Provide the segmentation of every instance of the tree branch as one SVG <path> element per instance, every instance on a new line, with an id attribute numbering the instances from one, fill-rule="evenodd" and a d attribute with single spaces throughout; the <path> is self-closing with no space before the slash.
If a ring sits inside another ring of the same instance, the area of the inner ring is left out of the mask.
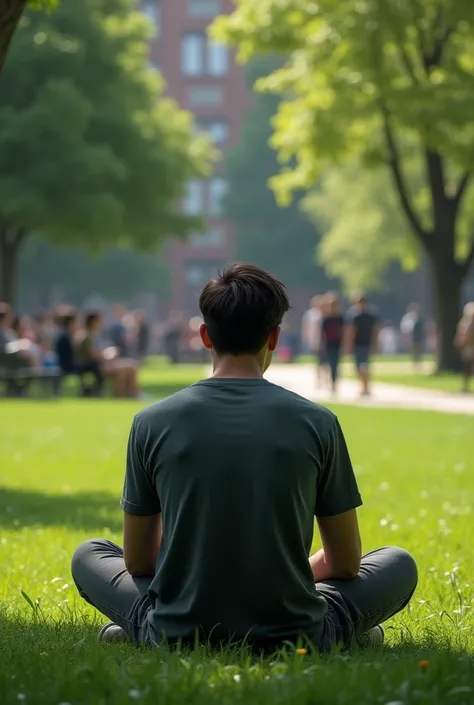
<path id="1" fill-rule="evenodd" d="M 6 245 L 14 249 L 18 249 L 21 245 L 26 237 L 27 233 L 28 233 L 27 229 L 22 227 L 18 228 L 12 228 L 4 227 L 2 230 L 2 235 Z"/>
<path id="2" fill-rule="evenodd" d="M 382 99 L 380 102 L 383 119 L 383 129 L 389 156 L 389 164 L 402 209 L 412 228 L 415 234 L 427 249 L 430 245 L 429 233 L 423 227 L 415 211 L 410 198 L 407 185 L 402 171 L 399 152 L 392 129 L 389 112 L 385 104 Z"/>
<path id="3" fill-rule="evenodd" d="M 464 261 L 461 265 L 462 271 L 464 276 L 467 276 L 471 267 L 474 262 L 474 238 L 473 238 L 470 249 Z"/>
<path id="4" fill-rule="evenodd" d="M 424 45 L 423 38 L 424 32 L 418 24 L 417 29 L 417 43 L 420 56 L 426 75 L 429 75 L 432 68 L 437 67 L 441 65 L 444 57 L 444 50 L 449 39 L 456 28 L 448 26 L 443 29 L 439 27 L 442 18 L 441 11 L 439 11 L 432 30 L 434 38 L 433 41 L 433 50 L 428 54 Z"/>
<path id="5" fill-rule="evenodd" d="M 451 199 L 456 213 L 460 205 L 472 175 L 472 172 L 466 172 L 461 178 L 458 184 L 454 194 Z"/>
<path id="6" fill-rule="evenodd" d="M 415 73 L 415 68 L 405 48 L 401 42 L 397 46 L 401 62 L 405 68 L 412 81 L 414 85 L 419 85 L 419 81 Z"/>
<path id="7" fill-rule="evenodd" d="M 445 225 L 444 221 L 447 220 L 448 215 L 451 216 L 451 210 L 447 204 L 447 200 L 445 186 L 445 180 L 443 162 L 439 153 L 428 148 L 425 148 L 425 156 L 427 177 L 431 193 L 433 220 L 433 226 L 435 230 Z"/>

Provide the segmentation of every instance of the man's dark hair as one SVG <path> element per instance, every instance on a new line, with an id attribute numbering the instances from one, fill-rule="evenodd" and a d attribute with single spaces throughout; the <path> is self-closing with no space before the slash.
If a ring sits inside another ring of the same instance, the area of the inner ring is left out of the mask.
<path id="1" fill-rule="evenodd" d="M 215 278 L 207 282 L 200 296 L 199 307 L 215 351 L 219 354 L 242 355 L 246 354 L 255 355 L 262 349 L 271 332 L 281 324 L 284 315 L 290 307 L 285 286 L 270 274 L 254 265 L 243 263 L 237 263 L 228 267 Z"/>

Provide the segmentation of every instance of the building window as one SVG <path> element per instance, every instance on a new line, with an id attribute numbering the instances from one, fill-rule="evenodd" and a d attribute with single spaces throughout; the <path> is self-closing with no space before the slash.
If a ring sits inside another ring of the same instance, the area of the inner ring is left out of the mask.
<path id="1" fill-rule="evenodd" d="M 188 13 L 190 17 L 197 18 L 213 18 L 221 13 L 219 0 L 188 0 Z"/>
<path id="2" fill-rule="evenodd" d="M 228 70 L 228 54 L 227 47 L 222 44 L 208 40 L 205 34 L 195 33 L 187 33 L 182 36 L 181 45 L 181 69 L 183 74 L 187 76 L 192 76 L 209 75 L 217 77 L 224 76 Z"/>
<path id="3" fill-rule="evenodd" d="M 228 53 L 227 48 L 225 45 L 209 40 L 207 44 L 206 68 L 209 75 L 216 76 L 223 76 L 227 74 L 228 68 Z"/>
<path id="4" fill-rule="evenodd" d="M 221 144 L 227 143 L 229 136 L 229 124 L 225 121 L 215 121 L 209 123 L 208 132 L 214 144 L 218 145 Z"/>
<path id="5" fill-rule="evenodd" d="M 218 270 L 220 263 L 211 261 L 189 261 L 186 263 L 185 274 L 186 282 L 188 286 L 201 288 L 209 279 L 215 276 Z"/>
<path id="6" fill-rule="evenodd" d="M 205 51 L 206 39 L 204 35 L 198 34 L 186 34 L 182 37 L 181 46 L 181 67 L 183 75 L 192 76 L 198 76 L 204 74 L 205 60 Z"/>
<path id="7" fill-rule="evenodd" d="M 227 181 L 221 177 L 212 177 L 209 182 L 208 214 L 214 217 L 219 217 L 222 213 L 222 200 L 227 191 Z"/>
<path id="8" fill-rule="evenodd" d="M 197 247 L 219 247 L 225 243 L 225 229 L 221 226 L 213 226 L 203 233 L 193 233 L 189 239 L 189 243 Z"/>
<path id="9" fill-rule="evenodd" d="M 158 30 L 160 26 L 161 22 L 161 9 L 160 0 L 143 0 L 140 7 L 141 12 L 147 16 L 153 23 L 156 30 Z"/>
<path id="10" fill-rule="evenodd" d="M 229 125 L 227 121 L 223 120 L 196 120 L 196 132 L 207 133 L 215 145 L 221 145 L 227 143 L 229 136 Z"/>
<path id="11" fill-rule="evenodd" d="M 223 97 L 221 87 L 217 86 L 190 86 L 188 90 L 188 99 L 189 107 L 193 108 L 200 107 L 218 107 L 222 105 Z"/>
<path id="12" fill-rule="evenodd" d="M 201 213 L 205 210 L 204 199 L 204 183 L 197 179 L 192 179 L 187 183 L 186 192 L 183 203 L 183 208 L 184 212 L 190 215 L 197 215 Z"/>

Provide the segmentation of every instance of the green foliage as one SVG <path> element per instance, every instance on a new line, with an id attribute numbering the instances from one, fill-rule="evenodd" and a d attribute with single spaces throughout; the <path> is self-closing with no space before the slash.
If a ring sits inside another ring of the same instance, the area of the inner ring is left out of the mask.
<path id="1" fill-rule="evenodd" d="M 268 181 L 278 168 L 275 152 L 268 145 L 271 134 L 271 119 L 278 108 L 279 100 L 274 94 L 254 95 L 252 107 L 248 111 L 238 144 L 226 157 L 226 165 L 229 188 L 224 204 L 227 217 L 235 224 L 235 234 L 237 257 L 243 260 L 251 261 L 272 271 L 291 287 L 305 287 L 314 290 L 323 288 L 328 283 L 324 273 L 314 260 L 318 235 L 316 229 L 300 210 L 298 201 L 286 209 L 279 208 L 272 191 L 268 186 Z M 272 57 L 255 59 L 249 65 L 247 73 L 250 88 L 257 79 L 277 66 L 276 60 Z"/>
<path id="2" fill-rule="evenodd" d="M 388 170 L 378 163 L 368 170 L 360 159 L 352 158 L 342 165 L 327 169 L 322 176 L 318 190 L 312 191 L 304 200 L 304 208 L 323 233 L 318 251 L 319 260 L 331 275 L 340 279 L 348 292 L 359 289 L 370 290 L 384 289 L 387 285 L 386 272 L 391 263 L 401 262 L 403 269 L 410 271 L 418 267 L 422 258 L 422 249 L 400 209 Z M 406 145 L 404 159 L 405 173 L 412 197 L 421 221 L 425 227 L 430 227 L 431 215 L 430 196 L 422 171 L 422 163 L 413 145 Z M 458 252 L 461 257 L 466 255 L 466 249 L 474 224 L 474 189 L 470 186 L 459 214 L 458 230 L 461 235 L 458 241 Z"/>
<path id="3" fill-rule="evenodd" d="M 311 187 L 324 169 L 352 154 L 383 160 L 384 156 L 381 104 L 386 105 L 397 127 L 416 135 L 423 145 L 428 145 L 451 159 L 458 169 L 471 169 L 474 163 L 474 131 L 471 118 L 474 108 L 474 6 L 461 0 L 401 0 L 389 3 L 372 0 L 323 0 L 317 3 L 308 3 L 304 0 L 241 0 L 232 16 L 219 18 L 214 27 L 215 35 L 239 46 L 239 57 L 244 60 L 261 51 L 279 52 L 288 58 L 285 65 L 260 82 L 259 88 L 286 95 L 274 123 L 275 133 L 273 142 L 283 162 L 296 161 L 275 178 L 274 185 L 282 201 L 287 202 L 294 189 Z M 432 70 L 423 64 L 424 57 L 435 53 L 447 32 L 443 65 Z"/>
<path id="4" fill-rule="evenodd" d="M 61 2 L 55 12 L 27 12 L 23 17 L 13 40 L 1 80 L 0 103 L 0 225 L 39 232 L 54 241 L 85 245 L 96 251 L 110 244 L 127 244 L 141 248 L 155 248 L 165 235 L 182 235 L 200 224 L 178 211 L 179 200 L 188 177 L 207 173 L 209 150 L 205 141 L 192 138 L 190 116 L 162 96 L 163 86 L 159 75 L 148 68 L 148 44 L 151 28 L 132 0 L 85 0 L 81 2 Z"/>
<path id="5" fill-rule="evenodd" d="M 474 4 L 459 0 L 321 0 L 316 3 L 305 0 L 240 0 L 234 13 L 215 22 L 212 35 L 238 47 L 239 57 L 244 61 L 263 52 L 281 54 L 286 63 L 258 82 L 258 88 L 284 97 L 273 121 L 273 144 L 282 166 L 271 182 L 280 203 L 286 206 L 300 189 L 311 189 L 326 170 L 348 163 L 358 163 L 363 168 L 388 167 L 401 212 L 430 261 L 433 271 L 438 331 L 438 369 L 455 369 L 459 359 L 454 346 L 455 324 L 460 312 L 462 285 L 474 261 L 474 220 L 460 217 L 467 201 L 473 201 L 474 143 Z M 410 190 L 405 164 L 414 156 L 422 161 L 420 192 Z M 394 247 L 380 230 L 380 253 L 386 247 L 384 256 L 374 259 L 374 265 L 392 258 Z M 370 278 L 375 280 L 379 274 L 374 270 Z M 370 227 L 375 234 L 375 217 Z M 416 202 L 421 194 L 422 208 Z"/>

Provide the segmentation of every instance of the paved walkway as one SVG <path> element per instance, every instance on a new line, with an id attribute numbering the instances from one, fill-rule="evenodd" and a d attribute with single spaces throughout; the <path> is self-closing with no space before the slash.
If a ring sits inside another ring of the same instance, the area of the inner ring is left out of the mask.
<path id="1" fill-rule="evenodd" d="M 315 368 L 310 365 L 277 365 L 271 367 L 266 376 L 271 381 L 312 400 L 322 402 L 336 402 L 364 407 L 387 407 L 411 409 L 423 409 L 449 413 L 455 413 L 474 414 L 474 394 L 466 395 L 416 388 L 399 386 L 376 382 L 373 385 L 371 397 L 360 398 L 360 388 L 358 382 L 354 380 L 341 380 L 337 396 L 333 396 L 329 390 L 317 388 L 316 383 Z"/>

